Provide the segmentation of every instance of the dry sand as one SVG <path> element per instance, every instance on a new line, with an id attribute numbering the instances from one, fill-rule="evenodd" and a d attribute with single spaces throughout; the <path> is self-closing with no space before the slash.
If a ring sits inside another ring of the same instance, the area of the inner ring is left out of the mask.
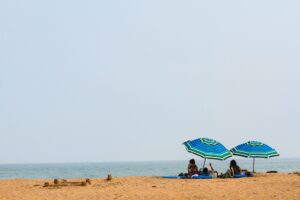
<path id="1" fill-rule="evenodd" d="M 73 186 L 53 188 L 49 188 L 43 187 L 44 182 L 49 180 L 19 179 L 9 180 L 0 180 L 0 200 L 86 200 L 123 200 L 139 200 L 143 199 L 148 200 L 153 200 L 157 199 L 161 200 L 192 199 L 225 199 L 231 200 L 236 199 L 245 200 L 243 199 L 256 200 L 274 200 L 278 199 L 283 200 L 300 200 L 300 175 L 294 174 L 259 174 L 254 178 L 232 179 L 195 180 L 166 179 L 151 177 L 135 177 L 115 178 L 111 181 L 107 181 L 102 179 L 91 179 L 92 184 L 87 186 Z"/>

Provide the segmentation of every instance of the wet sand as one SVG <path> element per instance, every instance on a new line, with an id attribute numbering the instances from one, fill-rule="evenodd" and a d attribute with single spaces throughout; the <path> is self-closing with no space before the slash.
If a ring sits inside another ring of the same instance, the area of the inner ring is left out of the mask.
<path id="1" fill-rule="evenodd" d="M 245 200 L 280 200 L 300 200 L 300 175 L 294 174 L 259 174 L 254 178 L 231 179 L 193 180 L 165 179 L 155 177 L 130 177 L 114 178 L 110 182 L 103 179 L 91 179 L 91 185 L 83 186 L 49 187 L 43 187 L 44 181 L 53 182 L 53 180 L 27 179 L 0 180 L 0 200 L 91 200 L 142 200 L 167 200 L 206 199 Z M 80 178 L 72 181 L 81 180 Z"/>

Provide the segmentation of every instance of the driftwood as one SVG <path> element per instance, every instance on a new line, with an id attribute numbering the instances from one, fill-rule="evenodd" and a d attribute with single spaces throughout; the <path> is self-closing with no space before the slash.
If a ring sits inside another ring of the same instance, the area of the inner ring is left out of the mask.
<path id="1" fill-rule="evenodd" d="M 86 179 L 85 181 L 68 181 L 64 179 L 58 180 L 60 179 L 54 179 L 53 184 L 48 183 L 50 182 L 45 182 L 44 185 L 44 187 L 51 187 L 68 186 L 86 186 L 91 183 L 90 179 Z"/>
<path id="2" fill-rule="evenodd" d="M 279 172 L 274 170 L 272 171 L 268 171 L 265 173 L 277 173 Z"/>

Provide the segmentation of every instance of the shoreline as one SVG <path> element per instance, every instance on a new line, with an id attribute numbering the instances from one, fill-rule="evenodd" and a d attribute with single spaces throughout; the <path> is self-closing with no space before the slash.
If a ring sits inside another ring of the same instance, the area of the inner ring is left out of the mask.
<path id="1" fill-rule="evenodd" d="M 296 171 L 290 172 L 277 172 L 273 173 L 261 172 L 255 172 L 255 176 L 253 177 L 247 177 L 250 178 L 255 178 L 268 176 L 275 175 L 299 175 L 300 177 L 300 170 Z M 25 180 L 32 181 L 34 180 L 39 181 L 52 181 L 57 178 L 27 178 L 17 177 L 15 178 L 7 178 L 1 179 L 0 177 L 0 184 L 2 180 L 3 181 L 20 180 L 22 180 L 27 181 Z M 148 178 L 161 179 L 168 180 L 168 178 L 163 178 L 163 176 L 147 175 L 143 176 L 137 175 L 139 176 L 113 176 L 112 175 L 113 179 L 140 178 Z M 62 178 L 56 177 L 60 179 L 75 180 L 87 179 L 98 180 L 106 180 L 107 177 L 80 177 L 66 178 Z M 211 179 L 208 180 L 214 180 L 218 179 L 222 180 L 227 179 L 225 180 L 235 179 L 239 179 L 237 178 L 223 178 L 215 177 Z M 183 180 L 191 180 L 189 179 L 180 179 Z M 176 179 L 173 179 L 172 177 L 172 180 L 177 180 L 180 178 Z"/>

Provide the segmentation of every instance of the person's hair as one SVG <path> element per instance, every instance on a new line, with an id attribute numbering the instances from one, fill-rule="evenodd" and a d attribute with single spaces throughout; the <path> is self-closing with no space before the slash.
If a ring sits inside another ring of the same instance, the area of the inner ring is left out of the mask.
<path id="1" fill-rule="evenodd" d="M 231 160 L 230 165 L 230 167 L 236 167 L 237 165 L 236 161 L 235 160 Z"/>
<path id="2" fill-rule="evenodd" d="M 195 164 L 195 160 L 193 159 L 192 159 L 188 162 L 191 164 Z"/>
<path id="3" fill-rule="evenodd" d="M 203 173 L 208 173 L 208 168 L 205 167 L 203 170 Z"/>

